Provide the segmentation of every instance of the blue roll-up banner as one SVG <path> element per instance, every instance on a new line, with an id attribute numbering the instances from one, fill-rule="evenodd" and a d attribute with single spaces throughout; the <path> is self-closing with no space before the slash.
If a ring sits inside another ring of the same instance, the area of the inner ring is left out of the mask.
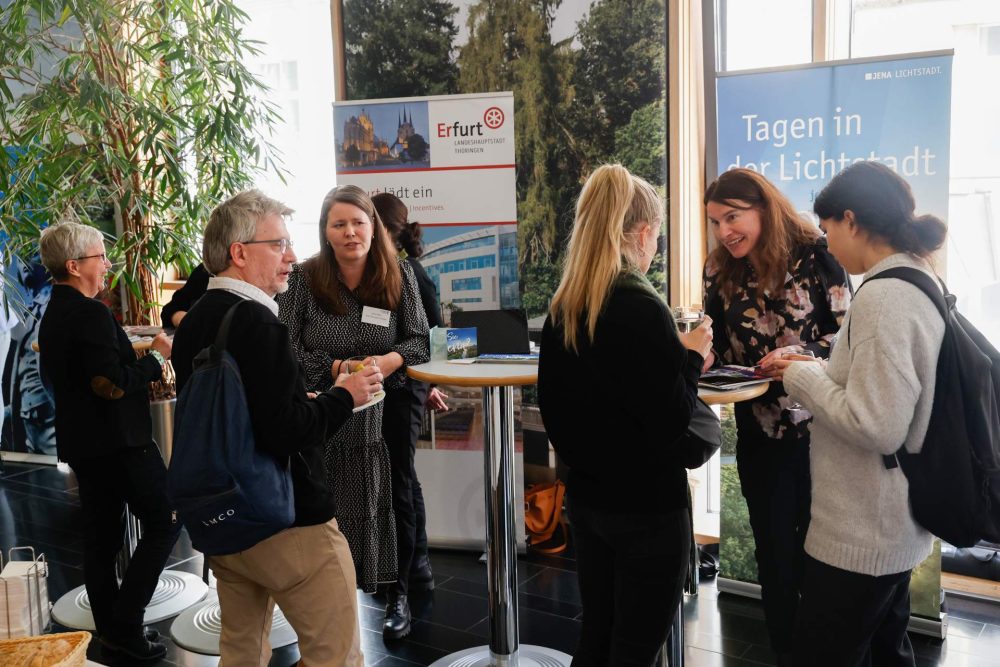
<path id="1" fill-rule="evenodd" d="M 859 160 L 879 160 L 897 171 L 912 185 L 921 213 L 932 213 L 946 220 L 948 209 L 952 52 L 937 52 L 899 57 L 845 61 L 718 76 L 717 89 L 718 172 L 737 167 L 755 169 L 774 183 L 803 211 L 811 211 L 813 198 L 838 171 Z"/>
<path id="2" fill-rule="evenodd" d="M 951 51 L 817 64 L 719 75 L 717 79 L 717 172 L 740 166 L 762 173 L 790 198 L 798 210 L 811 216 L 813 200 L 834 175 L 857 160 L 879 160 L 897 171 L 912 186 L 919 213 L 929 213 L 948 220 L 952 57 Z M 733 454 L 724 450 L 721 462 L 720 568 L 719 590 L 754 594 L 757 575 L 753 538 Z M 933 554 L 913 571 L 911 582 L 911 608 L 913 615 L 929 622 L 911 621 L 911 629 L 940 636 L 940 544 L 936 544 Z"/>

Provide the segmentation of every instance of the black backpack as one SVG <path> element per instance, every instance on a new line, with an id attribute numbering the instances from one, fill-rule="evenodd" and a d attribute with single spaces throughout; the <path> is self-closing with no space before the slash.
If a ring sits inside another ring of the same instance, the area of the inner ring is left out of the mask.
<path id="1" fill-rule="evenodd" d="M 928 296 L 944 318 L 946 327 L 937 367 L 932 411 L 922 449 L 918 454 L 911 454 L 902 447 L 884 458 L 886 469 L 901 467 L 909 482 L 909 501 L 916 522 L 930 532 L 957 547 L 974 546 L 979 540 L 1000 541 L 1000 354 L 973 325 L 955 309 L 955 296 L 942 291 L 929 275 L 912 267 L 896 267 L 874 275 L 868 280 L 894 278 L 913 284 Z"/>
<path id="2" fill-rule="evenodd" d="M 243 551 L 290 526 L 294 520 L 294 497 L 289 463 L 257 450 L 240 372 L 236 362 L 226 349 L 230 325 L 239 306 L 247 302 L 242 300 L 228 309 L 222 321 L 214 344 L 203 349 L 193 360 L 193 372 L 178 399 L 175 418 L 174 447 L 168 472 L 168 492 L 182 522 L 188 531 L 194 547 L 206 555 L 222 555 Z"/>

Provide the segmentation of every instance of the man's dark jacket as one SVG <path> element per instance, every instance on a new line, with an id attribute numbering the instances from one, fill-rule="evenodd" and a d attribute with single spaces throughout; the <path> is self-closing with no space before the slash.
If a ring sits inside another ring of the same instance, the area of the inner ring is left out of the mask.
<path id="1" fill-rule="evenodd" d="M 326 484 L 323 451 L 327 434 L 338 430 L 352 414 L 353 400 L 347 390 L 338 388 L 311 399 L 307 397 L 305 379 L 292 349 L 287 329 L 263 304 L 248 300 L 238 311 L 232 322 L 228 350 L 240 368 L 257 449 L 284 461 L 290 459 L 295 501 L 296 527 L 324 523 L 336 515 L 335 501 Z M 241 296 L 221 289 L 211 289 L 198 300 L 182 321 L 175 334 L 172 358 L 180 394 L 191 375 L 193 359 L 200 351 L 214 342 L 218 328 L 230 306 L 243 300 Z"/>

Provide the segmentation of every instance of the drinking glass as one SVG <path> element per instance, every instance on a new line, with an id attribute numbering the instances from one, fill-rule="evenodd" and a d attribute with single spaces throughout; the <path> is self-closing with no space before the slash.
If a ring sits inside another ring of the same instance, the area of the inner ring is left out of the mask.
<path id="1" fill-rule="evenodd" d="M 349 374 L 353 374 L 363 370 L 368 360 L 368 366 L 377 366 L 374 356 L 355 356 L 344 359 L 341 372 L 345 372 Z"/>
<path id="2" fill-rule="evenodd" d="M 699 308 L 682 306 L 672 308 L 672 314 L 680 333 L 688 333 L 698 327 L 704 319 L 704 311 Z"/>
<path id="3" fill-rule="evenodd" d="M 339 374 L 353 374 L 359 372 L 364 369 L 366 365 L 373 366 L 377 366 L 374 356 L 352 356 L 344 359 L 341 364 L 338 370 Z M 334 382 L 329 389 L 331 390 L 336 386 L 336 378 Z M 369 364 L 365 364 L 366 360 L 368 360 Z"/>

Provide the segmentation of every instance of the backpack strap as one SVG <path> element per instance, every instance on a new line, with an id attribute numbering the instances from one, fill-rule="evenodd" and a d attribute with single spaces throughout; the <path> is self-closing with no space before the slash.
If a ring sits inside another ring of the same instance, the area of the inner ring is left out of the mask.
<path id="1" fill-rule="evenodd" d="M 229 308 L 223 318 L 216 337 L 211 349 L 211 358 L 216 359 L 227 349 L 229 333 L 232 322 L 239 307 L 248 301 L 240 296 L 240 300 Z"/>
<path id="2" fill-rule="evenodd" d="M 949 308 L 954 305 L 955 297 L 949 293 L 943 281 L 936 281 L 921 270 L 911 267 L 894 267 L 881 272 L 867 279 L 859 286 L 858 291 L 871 280 L 890 278 L 895 278 L 911 284 L 918 288 L 932 301 L 947 325 Z M 885 469 L 890 470 L 899 466 L 898 456 L 905 453 L 904 446 L 900 447 L 894 454 L 882 456 Z M 848 326 L 848 345 L 850 345 L 850 320 Z"/>
<path id="3" fill-rule="evenodd" d="M 879 279 L 894 278 L 910 283 L 920 289 L 934 304 L 947 324 L 947 316 L 949 309 L 954 303 L 955 297 L 949 293 L 943 281 L 936 281 L 921 270 L 911 267 L 894 267 L 881 272 L 865 280 L 856 290 L 855 295 L 870 281 Z M 851 322 L 849 318 L 848 323 L 848 345 L 850 345 Z"/>

